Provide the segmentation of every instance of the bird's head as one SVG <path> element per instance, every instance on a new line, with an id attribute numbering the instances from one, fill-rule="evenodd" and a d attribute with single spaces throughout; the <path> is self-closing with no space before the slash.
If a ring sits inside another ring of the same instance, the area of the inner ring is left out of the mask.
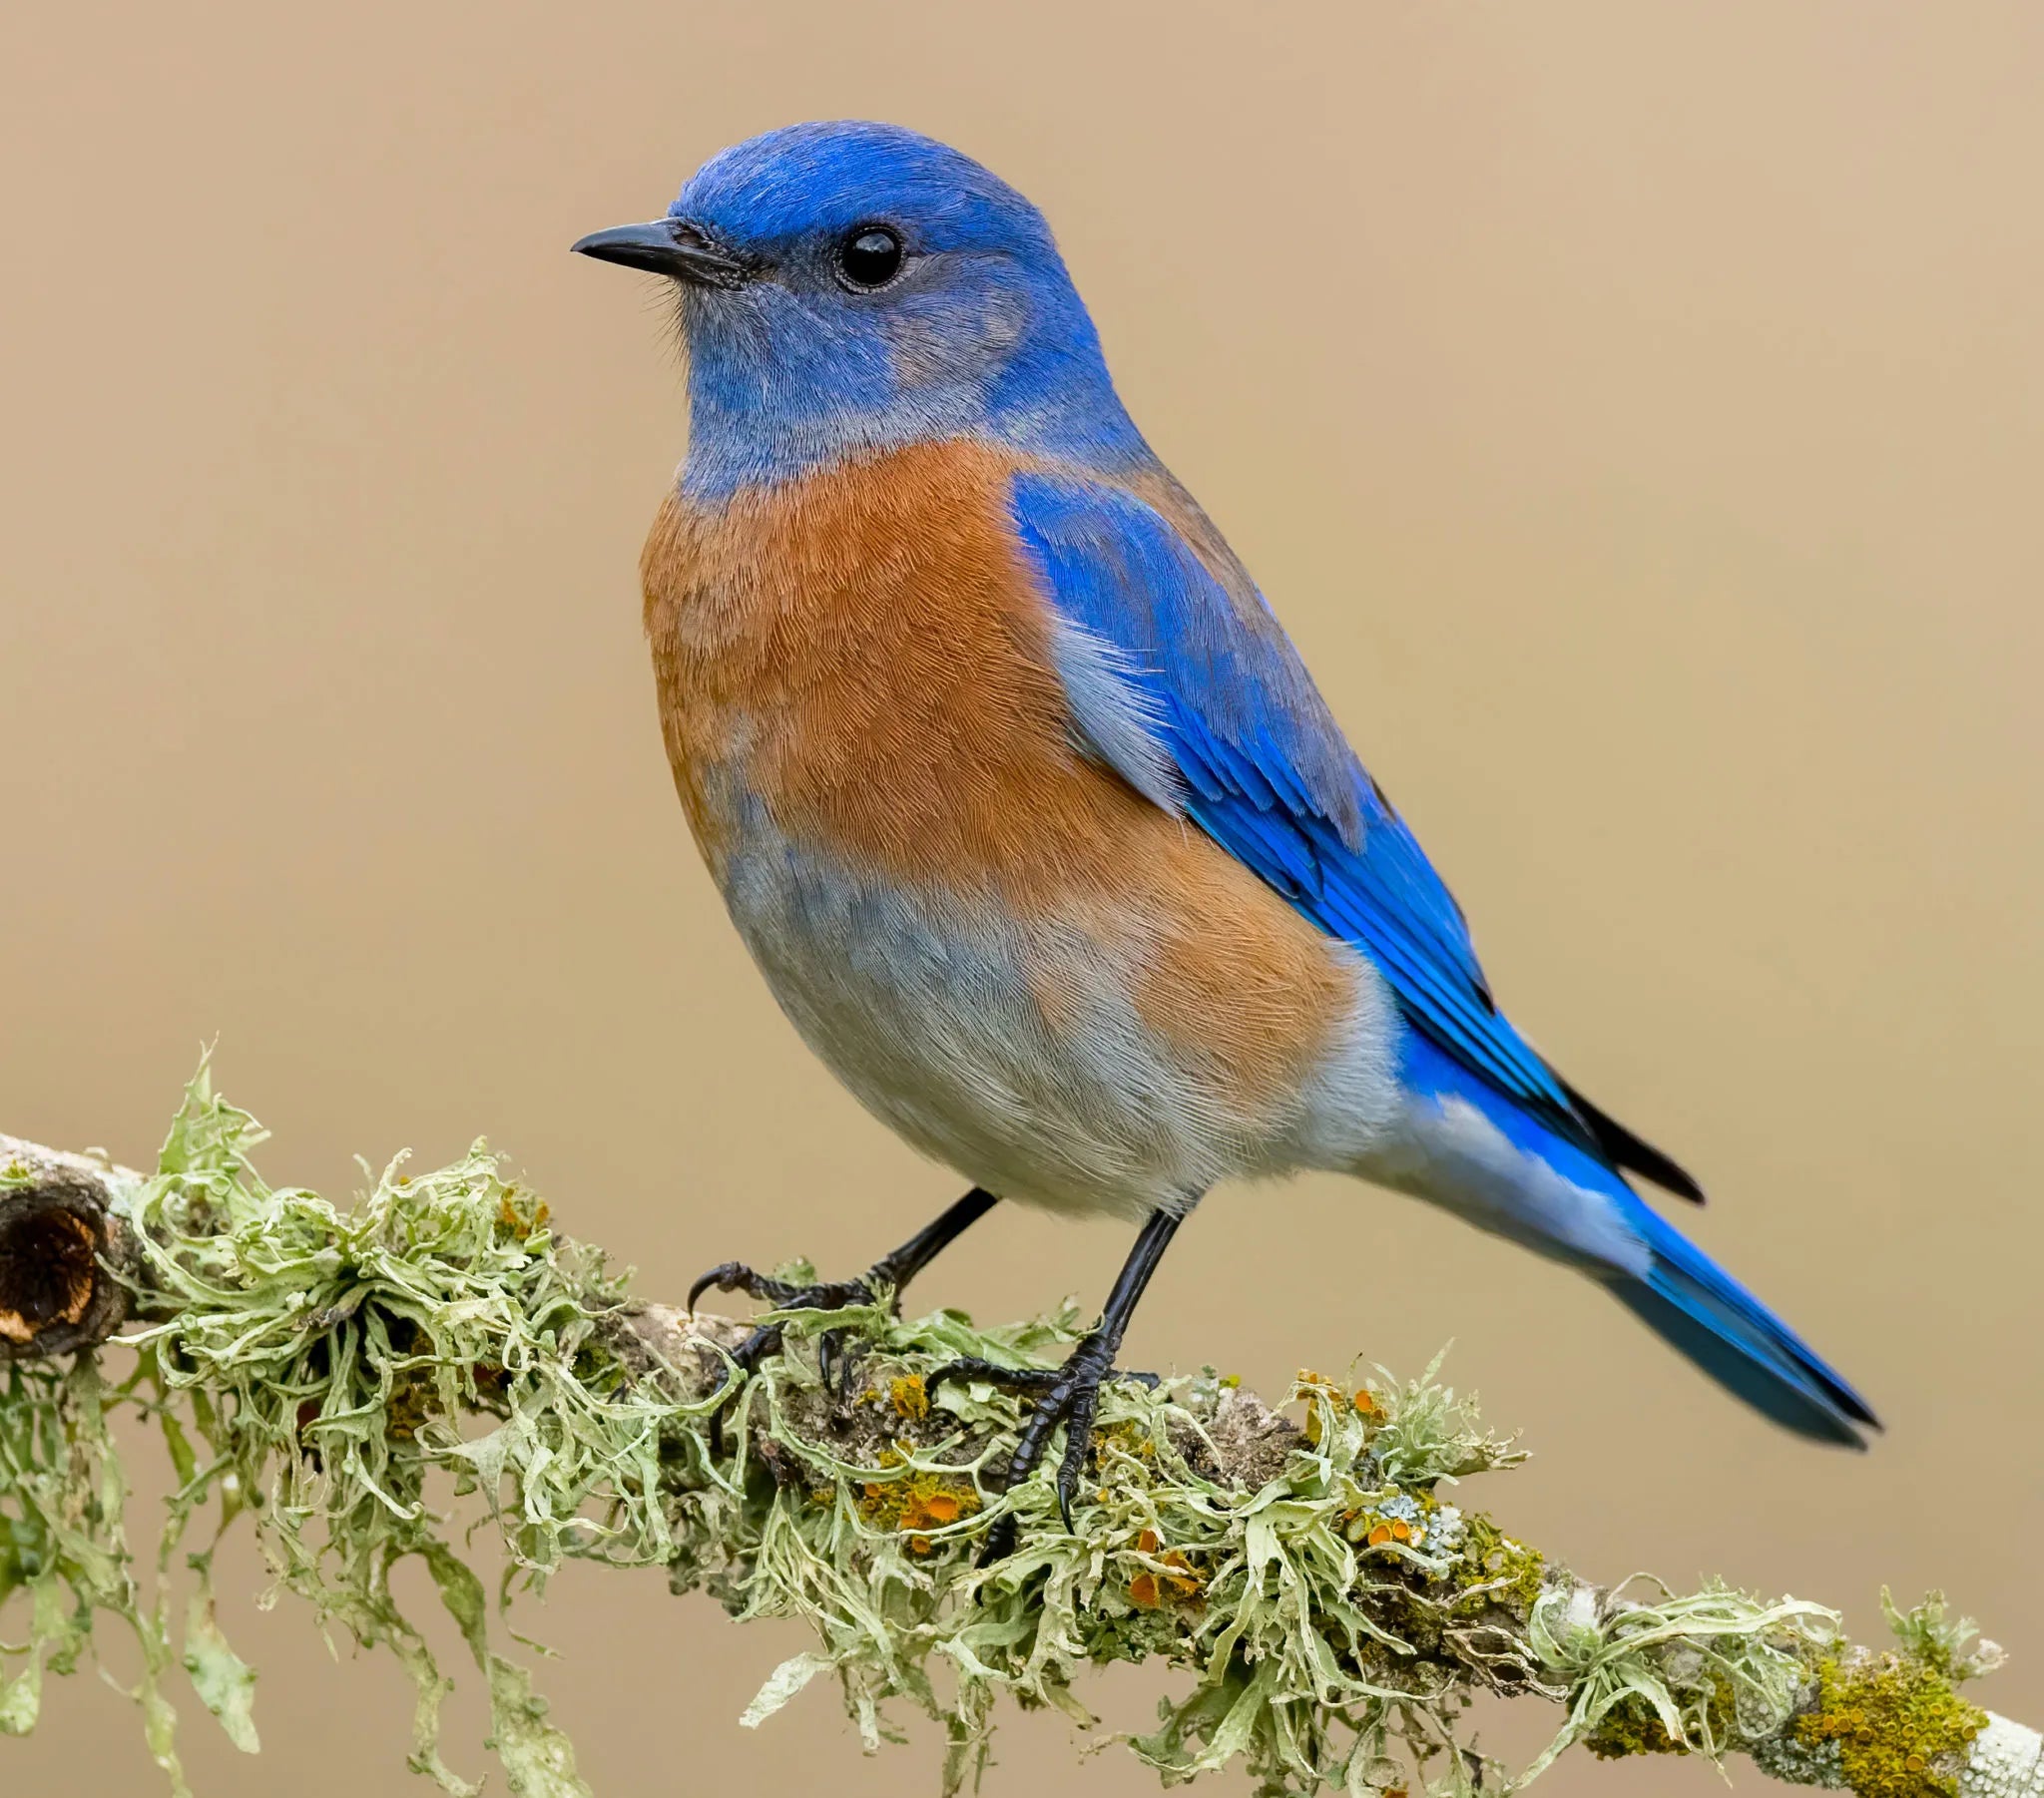
<path id="1" fill-rule="evenodd" d="M 686 486 L 708 497 L 908 442 L 954 436 L 983 437 L 1104 467 L 1137 460 L 1147 452 L 1114 393 L 1095 330 L 1039 211 L 964 154 L 906 130 L 867 122 L 792 125 L 723 151 L 698 170 L 663 220 L 598 232 L 573 245 L 578 252 L 661 274 L 675 282 L 689 359 L 692 424 Z"/>

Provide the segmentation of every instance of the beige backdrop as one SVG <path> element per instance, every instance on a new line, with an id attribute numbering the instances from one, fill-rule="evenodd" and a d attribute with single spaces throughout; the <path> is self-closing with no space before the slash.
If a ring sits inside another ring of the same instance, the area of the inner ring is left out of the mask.
<path id="1" fill-rule="evenodd" d="M 1142 1365 L 1221 1363 L 1266 1386 L 1361 1352 L 1409 1371 L 1438 1348 L 1539 1457 L 1489 1495 L 1513 1528 L 1592 1571 L 1702 1574 L 1834 1600 L 1872 1631 L 1877 1589 L 1943 1582 L 2018 1652 L 1991 1700 L 2044 1723 L 2044 1494 L 2037 1364 L 2040 638 L 2044 444 L 2044 14 L 2033 2 L 1464 5 L 784 0 L 144 8 L 83 1 L 12 11 L 0 42 L 0 168 L 5 168 L 0 781 L 0 1127 L 147 1157 L 204 1038 L 228 1090 L 275 1127 L 271 1176 L 348 1187 L 352 1152 L 446 1155 L 483 1130 L 660 1294 L 727 1254 L 859 1266 L 954 1193 L 835 1090 L 766 1000 L 690 850 L 658 746 L 633 574 L 640 538 L 685 437 L 676 359 L 647 286 L 565 253 L 580 232 L 657 213 L 702 157 L 761 128 L 816 115 L 887 117 L 960 142 L 1048 209 L 1139 420 L 1258 570 L 1345 722 L 1462 897 L 1514 1014 L 1586 1089 L 1700 1169 L 1717 1197 L 1696 1231 L 1861 1382 L 1892 1428 L 1867 1458 L 1811 1450 L 1743 1416 L 1590 1288 L 1414 1207 L 1331 1179 L 1214 1196 L 1165 1266 L 1131 1344 Z M 932 1733 L 867 1763 L 820 1686 L 758 1735 L 735 1718 L 792 1636 L 588 1570 L 525 1620 L 565 1651 L 544 1681 L 605 1798 L 719 1787 L 869 1795 L 934 1789 Z M 210 1794 L 402 1790 L 406 1705 L 391 1665 L 329 1661 L 295 1609 L 227 1618 L 260 1668 L 264 1758 L 242 1761 L 197 1717 L 190 1753 Z M 982 1225 L 923 1290 L 993 1317 L 1106 1287 L 1124 1232 L 1011 1214 Z M 8 1790 L 157 1791 L 133 1718 L 88 1678 L 56 1687 L 41 1735 L 0 1746 Z M 1155 1789 L 1118 1754 L 1076 1763 L 1059 1720 L 1008 1726 L 994 1791 Z M 1715 1791 L 1707 1767 L 1578 1764 L 1551 1775 L 1555 1792 Z M 473 1769 L 479 1714 L 465 1680 L 452 1752 Z M 1146 1687 L 1128 1676 L 1100 1688 L 1125 1720 L 1145 1720 Z M 1502 1718 L 1493 1741 L 1523 1747 L 1544 1717 Z"/>

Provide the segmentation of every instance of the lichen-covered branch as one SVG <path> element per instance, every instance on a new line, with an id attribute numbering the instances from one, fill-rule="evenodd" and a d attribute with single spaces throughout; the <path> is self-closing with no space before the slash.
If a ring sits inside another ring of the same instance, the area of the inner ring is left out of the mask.
<path id="1" fill-rule="evenodd" d="M 33 1726 L 48 1674 L 73 1671 L 107 1625 L 141 1642 L 143 1728 L 178 1793 L 171 1678 L 179 1669 L 239 1747 L 256 1748 L 252 1674 L 224 1638 L 211 1581 L 212 1541 L 229 1526 L 253 1530 L 281 1588 L 403 1662 L 417 1689 L 413 1767 L 451 1793 L 475 1791 L 440 1758 L 438 1708 L 449 1683 L 390 1590 L 392 1568 L 417 1556 L 457 1623 L 491 1699 L 493 1742 L 515 1794 L 585 1794 L 572 1751 L 499 1638 L 449 1506 L 483 1508 L 527 1590 L 573 1561 L 665 1569 L 678 1591 L 703 1587 L 736 1614 L 803 1617 L 815 1645 L 771 1672 L 742 1722 L 759 1725 L 815 1679 L 831 1679 L 870 1748 L 920 1710 L 946 1731 L 948 1788 L 976 1775 L 1000 1698 L 1057 1705 L 1090 1730 L 1085 1675 L 1104 1662 L 1162 1657 L 1182 1679 L 1151 1729 L 1115 1736 L 1170 1783 L 1239 1762 L 1264 1792 L 1456 1793 L 1521 1784 L 1562 1752 L 1742 1754 L 1772 1777 L 1885 1798 L 2044 1798 L 2044 1741 L 1960 1695 L 1998 1656 L 1935 1598 L 1892 1621 L 1886 1646 L 1851 1646 L 1822 1606 L 1727 1589 L 1604 1588 L 1547 1560 L 1470 1501 L 1463 1483 L 1521 1459 L 1435 1378 L 1300 1376 L 1278 1410 L 1211 1373 L 1106 1395 L 1088 1482 L 1067 1532 L 1047 1477 L 999 1490 L 1019 1402 L 984 1385 L 926 1392 L 927 1373 L 952 1356 L 1038 1359 L 1075 1338 L 1073 1314 L 987 1331 L 950 1311 L 904 1323 L 882 1306 L 789 1314 L 784 1347 L 748 1380 L 726 1384 L 740 1325 L 637 1300 L 483 1149 L 416 1177 L 396 1161 L 349 1209 L 257 1177 L 254 1121 L 215 1097 L 202 1069 L 150 1177 L 0 1139 L 0 1734 Z M 178 1476 L 153 1560 L 131 1550 L 113 1420 L 125 1412 L 158 1434 Z M 1539 1698 L 1557 1707 L 1557 1735 L 1533 1766 L 1512 1772 L 1463 1747 L 1463 1712 L 1484 1692 Z M 816 1348 L 827 1329 L 859 1345 L 847 1383 L 825 1383 Z M 981 1567 L 989 1526 L 1009 1513 L 1020 1547 Z M 166 1576 L 181 1546 L 195 1573 L 179 1615 Z"/>

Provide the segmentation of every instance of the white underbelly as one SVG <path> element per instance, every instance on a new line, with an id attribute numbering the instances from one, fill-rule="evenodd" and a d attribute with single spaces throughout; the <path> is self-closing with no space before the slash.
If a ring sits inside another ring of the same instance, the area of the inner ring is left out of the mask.
<path id="1" fill-rule="evenodd" d="M 1002 1196 L 1058 1209 L 1141 1217 L 1161 1206 L 1186 1207 L 1222 1178 L 1350 1165 L 1392 1125 L 1397 1108 L 1392 1010 L 1375 973 L 1357 956 L 1355 1014 L 1300 1089 L 1246 1112 L 1216 1098 L 1210 1072 L 1178 1063 L 1135 1013 L 1126 965 L 1056 918 L 1022 923 L 990 906 L 909 893 L 798 852 L 755 811 L 732 840 L 720 874 L 730 913 L 780 1005 L 811 1048 L 863 1105 L 913 1145 Z M 1068 972 L 1053 1025 L 1032 988 L 1028 970 L 1052 964 Z"/>

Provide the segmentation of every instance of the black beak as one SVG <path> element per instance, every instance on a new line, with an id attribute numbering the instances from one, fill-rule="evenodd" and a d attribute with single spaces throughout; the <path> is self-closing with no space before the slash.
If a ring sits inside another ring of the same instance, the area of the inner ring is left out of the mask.
<path id="1" fill-rule="evenodd" d="M 573 252 L 705 286 L 732 288 L 743 284 L 755 270 L 755 262 L 717 245 L 701 227 L 679 219 L 662 220 L 612 228 L 587 235 L 571 246 Z"/>

